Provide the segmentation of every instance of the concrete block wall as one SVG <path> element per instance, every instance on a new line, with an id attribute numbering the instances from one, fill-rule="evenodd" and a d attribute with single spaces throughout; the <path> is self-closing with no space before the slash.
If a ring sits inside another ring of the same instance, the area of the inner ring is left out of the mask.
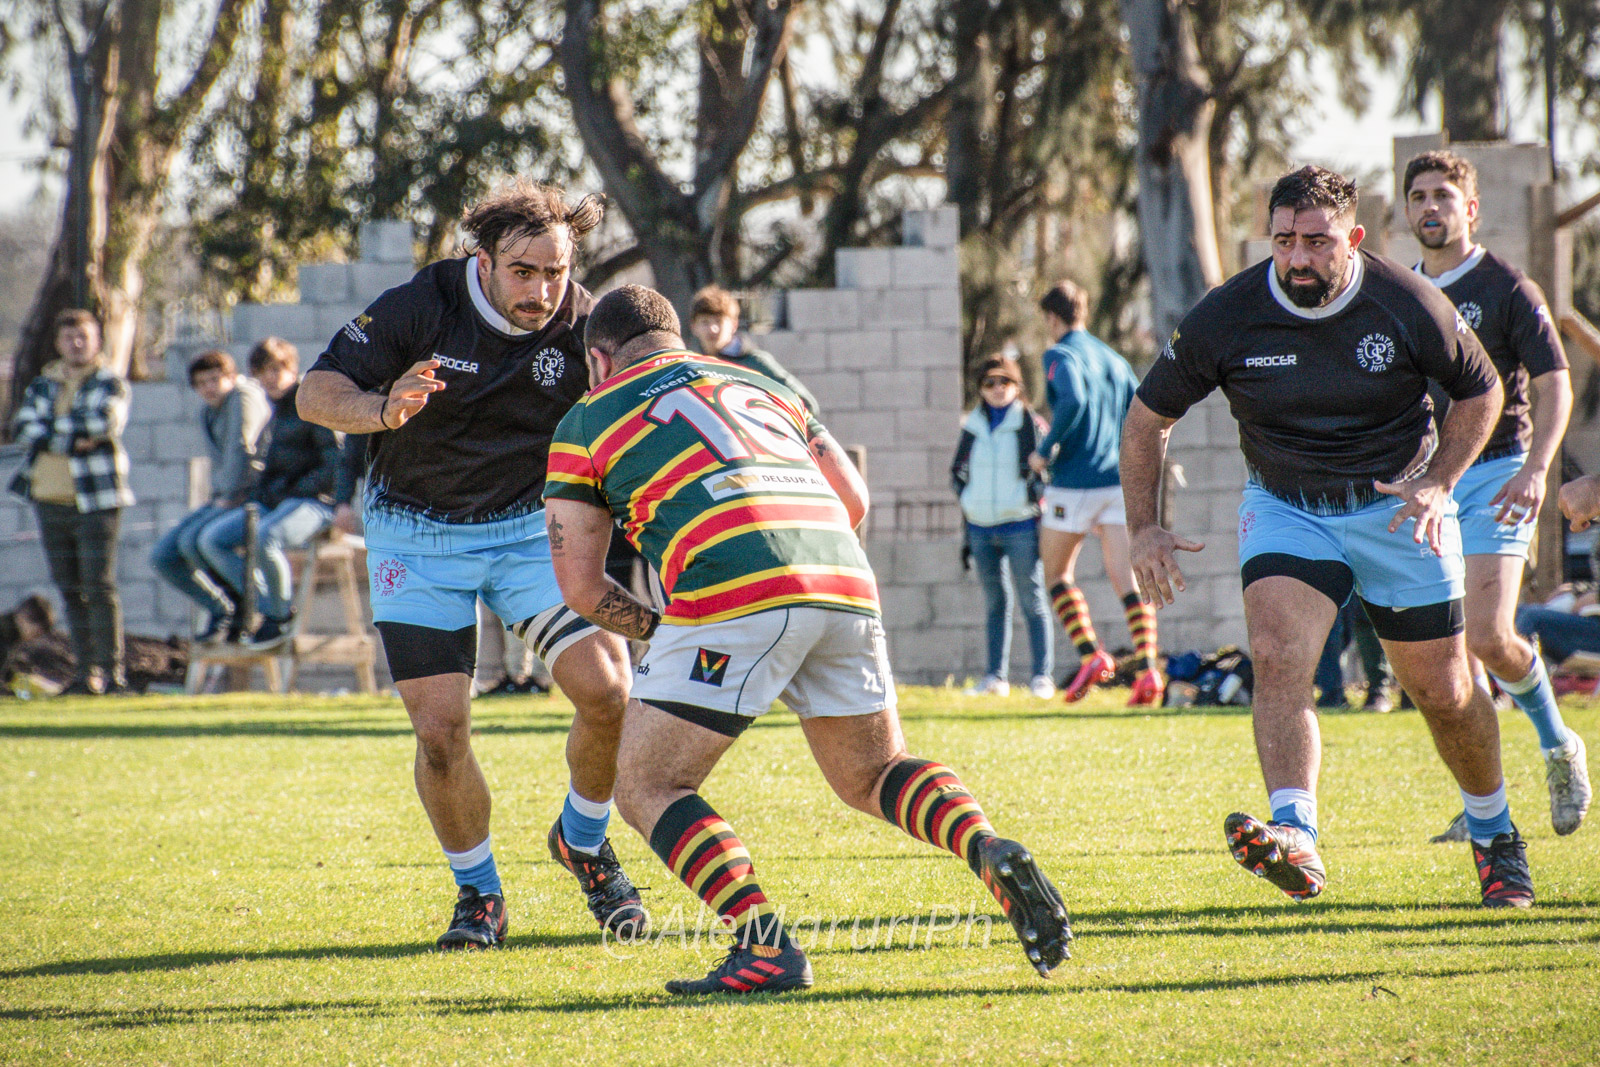
<path id="1" fill-rule="evenodd" d="M 960 516 L 949 487 L 948 469 L 962 418 L 958 228 L 955 208 L 908 212 L 902 247 L 846 249 L 837 254 L 835 288 L 787 292 L 785 327 L 758 338 L 817 395 L 824 423 L 843 444 L 865 446 L 873 508 L 866 534 L 867 551 L 879 582 L 894 669 L 903 682 L 935 683 L 982 674 L 985 660 L 984 601 L 974 575 L 962 573 L 959 558 Z M 1175 428 L 1171 453 L 1190 481 L 1174 506 L 1178 529 L 1208 544 L 1203 554 L 1184 561 L 1191 591 L 1159 618 L 1168 647 L 1209 649 L 1244 640 L 1242 601 L 1237 580 L 1237 505 L 1245 474 L 1233 422 L 1219 396 L 1196 409 Z M 1122 604 L 1106 578 L 1096 543 L 1089 543 L 1077 573 L 1104 640 L 1111 648 L 1128 644 Z M 1017 620 L 1012 643 L 1012 678 L 1025 683 L 1030 668 L 1026 632 Z M 1077 659 L 1051 617 L 1058 674 Z"/>

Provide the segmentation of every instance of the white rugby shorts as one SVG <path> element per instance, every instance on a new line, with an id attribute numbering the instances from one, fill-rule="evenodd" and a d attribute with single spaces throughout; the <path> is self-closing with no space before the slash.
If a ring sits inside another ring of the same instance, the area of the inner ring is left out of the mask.
<path id="1" fill-rule="evenodd" d="M 660 624 L 635 672 L 631 696 L 646 703 L 680 704 L 752 718 L 762 715 L 779 698 L 800 717 L 836 717 L 872 714 L 897 706 L 882 620 L 869 615 L 801 604 L 703 625 Z"/>
<path id="2" fill-rule="evenodd" d="M 1046 487 L 1041 505 L 1041 524 L 1044 528 L 1069 533 L 1084 534 L 1099 526 L 1119 525 L 1127 526 L 1122 490 L 1119 484 L 1095 489 L 1079 489 Z"/>

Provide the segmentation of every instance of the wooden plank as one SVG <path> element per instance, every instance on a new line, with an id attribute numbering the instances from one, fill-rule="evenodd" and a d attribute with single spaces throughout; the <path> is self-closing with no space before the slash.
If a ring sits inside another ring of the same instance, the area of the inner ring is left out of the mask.
<path id="1" fill-rule="evenodd" d="M 1555 218 L 1554 224 L 1557 229 L 1569 227 L 1581 219 L 1591 211 L 1600 206 L 1600 191 L 1558 213 Z"/>

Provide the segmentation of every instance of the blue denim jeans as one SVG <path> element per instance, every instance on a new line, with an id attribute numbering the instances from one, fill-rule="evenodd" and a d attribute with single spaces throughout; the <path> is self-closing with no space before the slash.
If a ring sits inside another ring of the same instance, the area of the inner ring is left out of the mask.
<path id="1" fill-rule="evenodd" d="M 1037 524 L 1008 531 L 1006 527 L 981 527 L 968 524 L 972 558 L 987 604 L 987 673 L 1003 679 L 1007 676 L 1011 636 L 1012 586 L 1021 604 L 1032 655 L 1032 676 L 1050 676 L 1053 672 L 1053 649 L 1050 638 L 1052 626 L 1038 549 Z"/>
<path id="2" fill-rule="evenodd" d="M 291 567 L 284 550 L 303 547 L 332 523 L 333 508 L 316 499 L 292 498 L 261 515 L 258 527 L 258 570 L 256 581 L 261 596 L 260 611 L 271 619 L 285 620 L 290 614 L 291 588 Z M 232 510 L 205 526 L 198 536 L 199 552 L 208 566 L 221 576 L 237 597 L 243 592 L 245 579 L 245 565 L 241 549 L 245 540 L 245 509 Z"/>
<path id="3" fill-rule="evenodd" d="M 1520 634 L 1537 637 L 1544 657 L 1552 664 L 1558 664 L 1577 650 L 1600 654 L 1600 617 L 1577 615 L 1529 604 L 1518 609 L 1515 618 L 1515 627 Z"/>
<path id="4" fill-rule="evenodd" d="M 201 532 L 209 523 L 226 514 L 227 509 L 204 504 L 185 516 L 157 542 L 151 553 L 151 564 L 158 574 L 197 605 L 214 616 L 224 616 L 231 613 L 234 606 L 227 598 L 220 578 L 213 572 L 200 553 L 198 541 Z"/>

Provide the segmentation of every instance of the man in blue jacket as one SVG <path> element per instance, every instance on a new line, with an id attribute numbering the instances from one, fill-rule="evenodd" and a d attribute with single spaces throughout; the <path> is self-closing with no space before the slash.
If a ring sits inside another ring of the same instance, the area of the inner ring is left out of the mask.
<path id="1" fill-rule="evenodd" d="M 1042 507 L 1039 550 L 1053 605 L 1082 662 L 1074 677 L 1062 681 L 1066 702 L 1081 700 L 1093 686 L 1111 681 L 1117 662 L 1098 642 L 1086 601 L 1073 576 L 1084 537 L 1092 532 L 1100 541 L 1106 573 L 1122 604 L 1133 643 L 1136 675 L 1129 706 L 1161 705 L 1165 683 L 1156 667 L 1157 635 L 1154 609 L 1140 600 L 1131 567 L 1119 469 L 1122 424 L 1139 382 L 1125 359 L 1087 331 L 1088 296 L 1080 286 L 1066 279 L 1044 294 L 1039 304 L 1051 335 L 1058 339 L 1042 357 L 1052 424 L 1029 463 L 1049 480 Z"/>

